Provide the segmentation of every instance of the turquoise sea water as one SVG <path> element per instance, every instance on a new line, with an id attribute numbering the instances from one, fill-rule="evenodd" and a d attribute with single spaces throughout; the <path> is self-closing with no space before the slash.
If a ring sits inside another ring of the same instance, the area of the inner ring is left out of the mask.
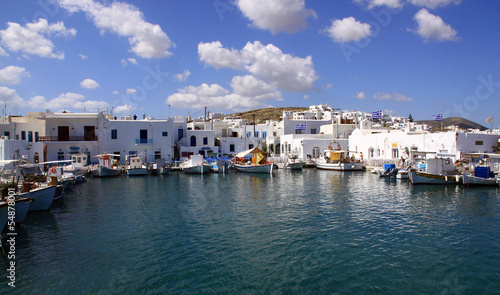
<path id="1" fill-rule="evenodd" d="M 157 177 L 123 177 L 106 179 L 91 178 L 48 212 L 30 212 L 24 223 L 17 228 L 16 260 L 16 288 L 7 287 L 7 259 L 0 257 L 0 293 L 19 294 L 134 294 L 471 294 L 500 294 L 500 198 L 498 188 L 479 188 L 414 186 L 406 182 L 381 179 L 369 173 L 344 173 L 307 169 L 302 172 L 278 171 L 274 176 L 233 173 L 228 174 L 188 175 L 175 173 Z"/>

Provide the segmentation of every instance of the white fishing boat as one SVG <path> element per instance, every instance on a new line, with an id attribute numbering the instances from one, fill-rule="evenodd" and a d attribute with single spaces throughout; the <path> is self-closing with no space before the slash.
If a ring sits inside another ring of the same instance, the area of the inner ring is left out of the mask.
<path id="1" fill-rule="evenodd" d="M 473 169 L 468 170 L 470 171 L 464 171 L 462 175 L 463 183 L 466 186 L 496 186 L 497 182 L 496 173 L 494 173 L 492 167 L 498 167 L 500 156 L 499 154 L 483 153 L 463 153 L 462 158 L 468 162 Z"/>
<path id="2" fill-rule="evenodd" d="M 89 172 L 90 167 L 88 164 L 88 155 L 84 154 L 75 154 L 71 155 L 71 163 L 68 165 L 63 166 L 63 172 L 66 173 L 70 173 L 75 175 L 80 175 L 85 174 Z"/>
<path id="3" fill-rule="evenodd" d="M 298 160 L 298 157 L 296 156 L 290 156 L 284 166 L 285 169 L 298 170 L 302 170 L 304 167 L 306 163 L 304 161 Z"/>
<path id="4" fill-rule="evenodd" d="M 118 157 L 118 155 L 108 154 L 101 154 L 101 155 L 94 156 L 98 158 L 99 162 L 98 164 L 91 168 L 91 171 L 92 175 L 100 177 L 109 177 L 116 176 L 120 175 L 122 169 L 116 164 L 114 159 L 112 158 L 114 157 Z"/>
<path id="5" fill-rule="evenodd" d="M 161 158 L 162 159 L 156 159 L 154 163 L 153 163 L 148 167 L 149 173 L 155 175 L 166 174 L 169 172 L 169 168 L 165 165 L 165 160 Z"/>
<path id="6" fill-rule="evenodd" d="M 27 164 L 19 165 L 20 172 L 24 178 L 19 196 L 31 198 L 33 201 L 29 207 L 29 211 L 35 211 L 48 210 L 56 195 L 57 181 L 57 177 L 50 177 L 50 182 L 47 183 L 47 176 L 43 174 L 40 168 L 40 164 Z"/>
<path id="7" fill-rule="evenodd" d="M 236 154 L 234 166 L 237 171 L 249 173 L 267 173 L 271 174 L 273 171 L 274 163 L 267 161 L 267 153 L 263 151 L 256 147 L 255 148 Z M 246 157 L 251 157 L 251 160 L 247 160 Z"/>
<path id="8" fill-rule="evenodd" d="M 147 166 L 143 164 L 141 158 L 138 156 L 126 156 L 127 165 L 126 167 L 126 171 L 127 175 L 132 176 L 134 176 L 147 175 L 148 171 Z"/>
<path id="9" fill-rule="evenodd" d="M 415 170 L 410 171 L 409 176 L 410 180 L 413 185 L 424 184 L 436 184 L 447 185 L 449 184 L 454 185 L 462 183 L 462 178 L 460 174 L 456 169 L 454 165 L 453 160 L 449 157 L 454 155 L 446 154 L 439 154 L 434 158 L 426 159 L 425 164 L 420 172 Z"/>
<path id="10" fill-rule="evenodd" d="M 366 169 L 362 163 L 354 161 L 350 161 L 347 155 L 347 151 L 339 150 L 324 150 L 324 156 L 319 158 L 313 159 L 313 161 L 317 169 L 329 170 L 342 171 L 361 171 Z"/>
<path id="11" fill-rule="evenodd" d="M 211 166 L 206 163 L 203 159 L 203 155 L 191 155 L 188 160 L 187 160 L 179 165 L 179 166 L 183 172 L 193 174 L 205 174 L 209 172 L 210 172 L 210 170 Z"/>
<path id="12" fill-rule="evenodd" d="M 488 166 L 475 166 L 473 172 L 463 172 L 462 177 L 464 185 L 469 186 L 497 186 L 497 179 L 494 174 Z"/>

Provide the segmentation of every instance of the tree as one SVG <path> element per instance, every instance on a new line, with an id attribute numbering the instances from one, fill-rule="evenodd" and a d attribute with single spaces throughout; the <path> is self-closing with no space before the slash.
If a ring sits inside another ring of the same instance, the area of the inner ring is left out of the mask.
<path id="1" fill-rule="evenodd" d="M 411 114 L 409 114 L 408 120 L 409 122 L 413 122 L 413 119 Z"/>

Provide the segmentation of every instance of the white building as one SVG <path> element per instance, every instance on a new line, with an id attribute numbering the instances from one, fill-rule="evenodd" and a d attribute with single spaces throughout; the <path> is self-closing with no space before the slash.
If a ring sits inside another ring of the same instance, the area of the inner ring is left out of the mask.
<path id="1" fill-rule="evenodd" d="M 493 134 L 454 132 L 439 132 L 435 133 L 423 132 L 409 132 L 398 130 L 366 130 L 356 129 L 349 137 L 349 152 L 355 155 L 359 159 L 362 152 L 365 160 L 395 160 L 401 157 L 408 158 L 410 151 L 420 151 L 442 153 L 455 154 L 458 160 L 462 153 L 470 153 L 474 152 L 483 153 L 492 153 L 499 137 Z"/>

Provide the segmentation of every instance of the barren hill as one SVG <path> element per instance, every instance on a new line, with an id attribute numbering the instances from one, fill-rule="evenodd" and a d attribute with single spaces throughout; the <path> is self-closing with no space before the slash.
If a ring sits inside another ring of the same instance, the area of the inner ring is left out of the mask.
<path id="1" fill-rule="evenodd" d="M 484 126 L 469 120 L 459 117 L 450 117 L 448 118 L 443 118 L 442 123 L 443 129 L 446 127 L 454 125 L 464 129 L 472 129 L 487 130 L 488 128 Z M 432 120 L 420 120 L 418 121 L 414 121 L 414 122 L 422 124 L 426 124 L 431 125 L 434 131 L 439 131 L 441 127 L 441 122 Z"/>
<path id="2" fill-rule="evenodd" d="M 276 108 L 268 108 L 253 110 L 242 112 L 230 114 L 225 116 L 226 117 L 240 116 L 244 119 L 246 119 L 250 122 L 253 122 L 254 118 L 253 117 L 255 114 L 255 120 L 260 123 L 266 120 L 280 120 L 284 111 L 291 111 L 295 112 L 306 111 L 310 108 L 306 107 L 278 107 Z"/>

